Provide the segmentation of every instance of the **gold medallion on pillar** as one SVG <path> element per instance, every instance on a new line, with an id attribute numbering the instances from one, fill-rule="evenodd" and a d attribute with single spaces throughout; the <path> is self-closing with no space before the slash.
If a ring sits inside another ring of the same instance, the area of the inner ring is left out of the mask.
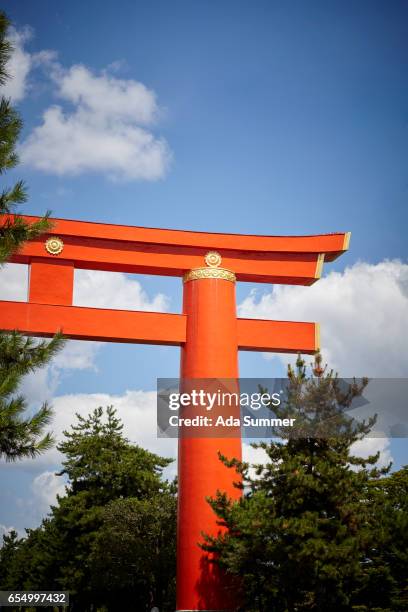
<path id="1" fill-rule="evenodd" d="M 220 267 L 222 260 L 221 255 L 215 251 L 209 251 L 204 258 L 205 263 L 209 267 L 205 267 L 193 269 L 186 273 L 183 278 L 183 282 L 187 282 L 200 279 L 220 279 L 235 282 L 236 278 L 235 274 L 231 271 Z"/>

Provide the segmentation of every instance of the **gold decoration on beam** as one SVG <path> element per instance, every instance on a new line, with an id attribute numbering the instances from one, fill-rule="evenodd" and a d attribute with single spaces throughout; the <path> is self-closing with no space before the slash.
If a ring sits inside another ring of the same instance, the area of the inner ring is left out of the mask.
<path id="1" fill-rule="evenodd" d="M 205 259 L 205 261 L 206 265 L 212 268 L 217 268 L 221 265 L 222 259 L 220 254 L 216 251 L 210 251 L 206 254 Z"/>
<path id="2" fill-rule="evenodd" d="M 64 244 L 61 238 L 57 237 L 51 237 L 46 240 L 45 244 L 45 248 L 48 253 L 55 256 L 60 254 L 63 250 L 64 246 Z"/>

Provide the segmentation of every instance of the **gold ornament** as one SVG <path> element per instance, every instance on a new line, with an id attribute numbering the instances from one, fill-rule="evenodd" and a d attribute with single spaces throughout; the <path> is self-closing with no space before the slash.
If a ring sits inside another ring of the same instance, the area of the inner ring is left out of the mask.
<path id="1" fill-rule="evenodd" d="M 193 269 L 185 273 L 183 280 L 184 283 L 194 280 L 205 279 L 217 279 L 226 280 L 232 282 L 236 282 L 236 277 L 234 273 L 229 270 L 219 267 L 222 261 L 221 255 L 216 251 L 209 251 L 205 257 L 205 262 L 208 267 L 199 268 Z"/>
<path id="2" fill-rule="evenodd" d="M 184 275 L 183 279 L 184 283 L 194 280 L 203 279 L 220 279 L 232 282 L 236 282 L 236 277 L 234 273 L 228 270 L 222 268 L 212 267 L 206 268 L 199 268 L 191 270 Z"/>
<path id="3" fill-rule="evenodd" d="M 222 259 L 219 253 L 215 251 L 211 251 L 207 253 L 205 257 L 205 261 L 206 265 L 212 268 L 217 268 L 221 265 Z"/>
<path id="4" fill-rule="evenodd" d="M 63 241 L 58 237 L 51 237 L 46 240 L 45 244 L 45 248 L 48 253 L 52 255 L 58 255 L 63 251 L 64 245 Z"/>

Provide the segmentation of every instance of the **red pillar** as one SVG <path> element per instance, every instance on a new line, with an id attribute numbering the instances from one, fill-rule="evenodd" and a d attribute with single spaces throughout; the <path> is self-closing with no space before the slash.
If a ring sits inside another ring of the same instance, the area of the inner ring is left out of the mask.
<path id="1" fill-rule="evenodd" d="M 218 451 L 229 457 L 241 458 L 241 441 L 240 437 L 226 438 L 189 438 L 180 436 L 179 441 L 178 469 L 179 487 L 177 573 L 177 610 L 233 610 L 235 597 L 228 588 L 228 583 L 216 565 L 207 562 L 211 556 L 198 547 L 198 543 L 203 541 L 201 532 L 215 534 L 221 529 L 216 524 L 216 518 L 205 497 L 215 495 L 217 489 L 227 492 L 231 497 L 238 498 L 240 493 L 232 484 L 239 479 L 235 471 L 224 466 L 217 456 Z M 216 268 L 204 268 L 192 271 L 186 275 L 184 284 L 183 311 L 187 316 L 187 334 L 181 357 L 181 378 L 238 378 L 238 359 L 235 278 L 232 273 Z"/>

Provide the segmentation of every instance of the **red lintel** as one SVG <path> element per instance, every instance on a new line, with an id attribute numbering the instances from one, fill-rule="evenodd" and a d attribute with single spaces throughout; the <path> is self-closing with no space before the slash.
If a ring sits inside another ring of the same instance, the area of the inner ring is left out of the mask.
<path id="1" fill-rule="evenodd" d="M 0 301 L 0 329 L 11 331 L 17 329 L 27 335 L 50 337 L 60 329 L 67 338 L 85 340 L 130 343 L 173 345 L 180 346 L 186 341 L 186 315 L 151 312 L 118 310 L 5 301 Z M 282 352 L 289 353 L 313 353 L 318 347 L 318 325 L 314 323 L 277 321 L 249 319 L 237 319 L 238 348 L 244 350 Z"/>
<path id="2" fill-rule="evenodd" d="M 54 226 L 49 235 L 59 236 L 64 242 L 63 251 L 58 255 L 50 255 L 45 249 L 46 236 L 27 243 L 11 260 L 17 263 L 30 263 L 37 258 L 72 261 L 75 268 L 117 271 L 134 273 L 182 276 L 186 271 L 204 264 L 204 255 L 210 250 L 216 250 L 222 255 L 222 266 L 235 272 L 238 280 L 243 281 L 311 285 L 320 277 L 323 261 L 332 261 L 348 249 L 349 233 L 342 233 L 311 236 L 262 236 L 210 233 L 162 229 L 157 229 L 53 219 Z M 28 216 L 24 218 L 29 222 L 38 218 Z"/>

